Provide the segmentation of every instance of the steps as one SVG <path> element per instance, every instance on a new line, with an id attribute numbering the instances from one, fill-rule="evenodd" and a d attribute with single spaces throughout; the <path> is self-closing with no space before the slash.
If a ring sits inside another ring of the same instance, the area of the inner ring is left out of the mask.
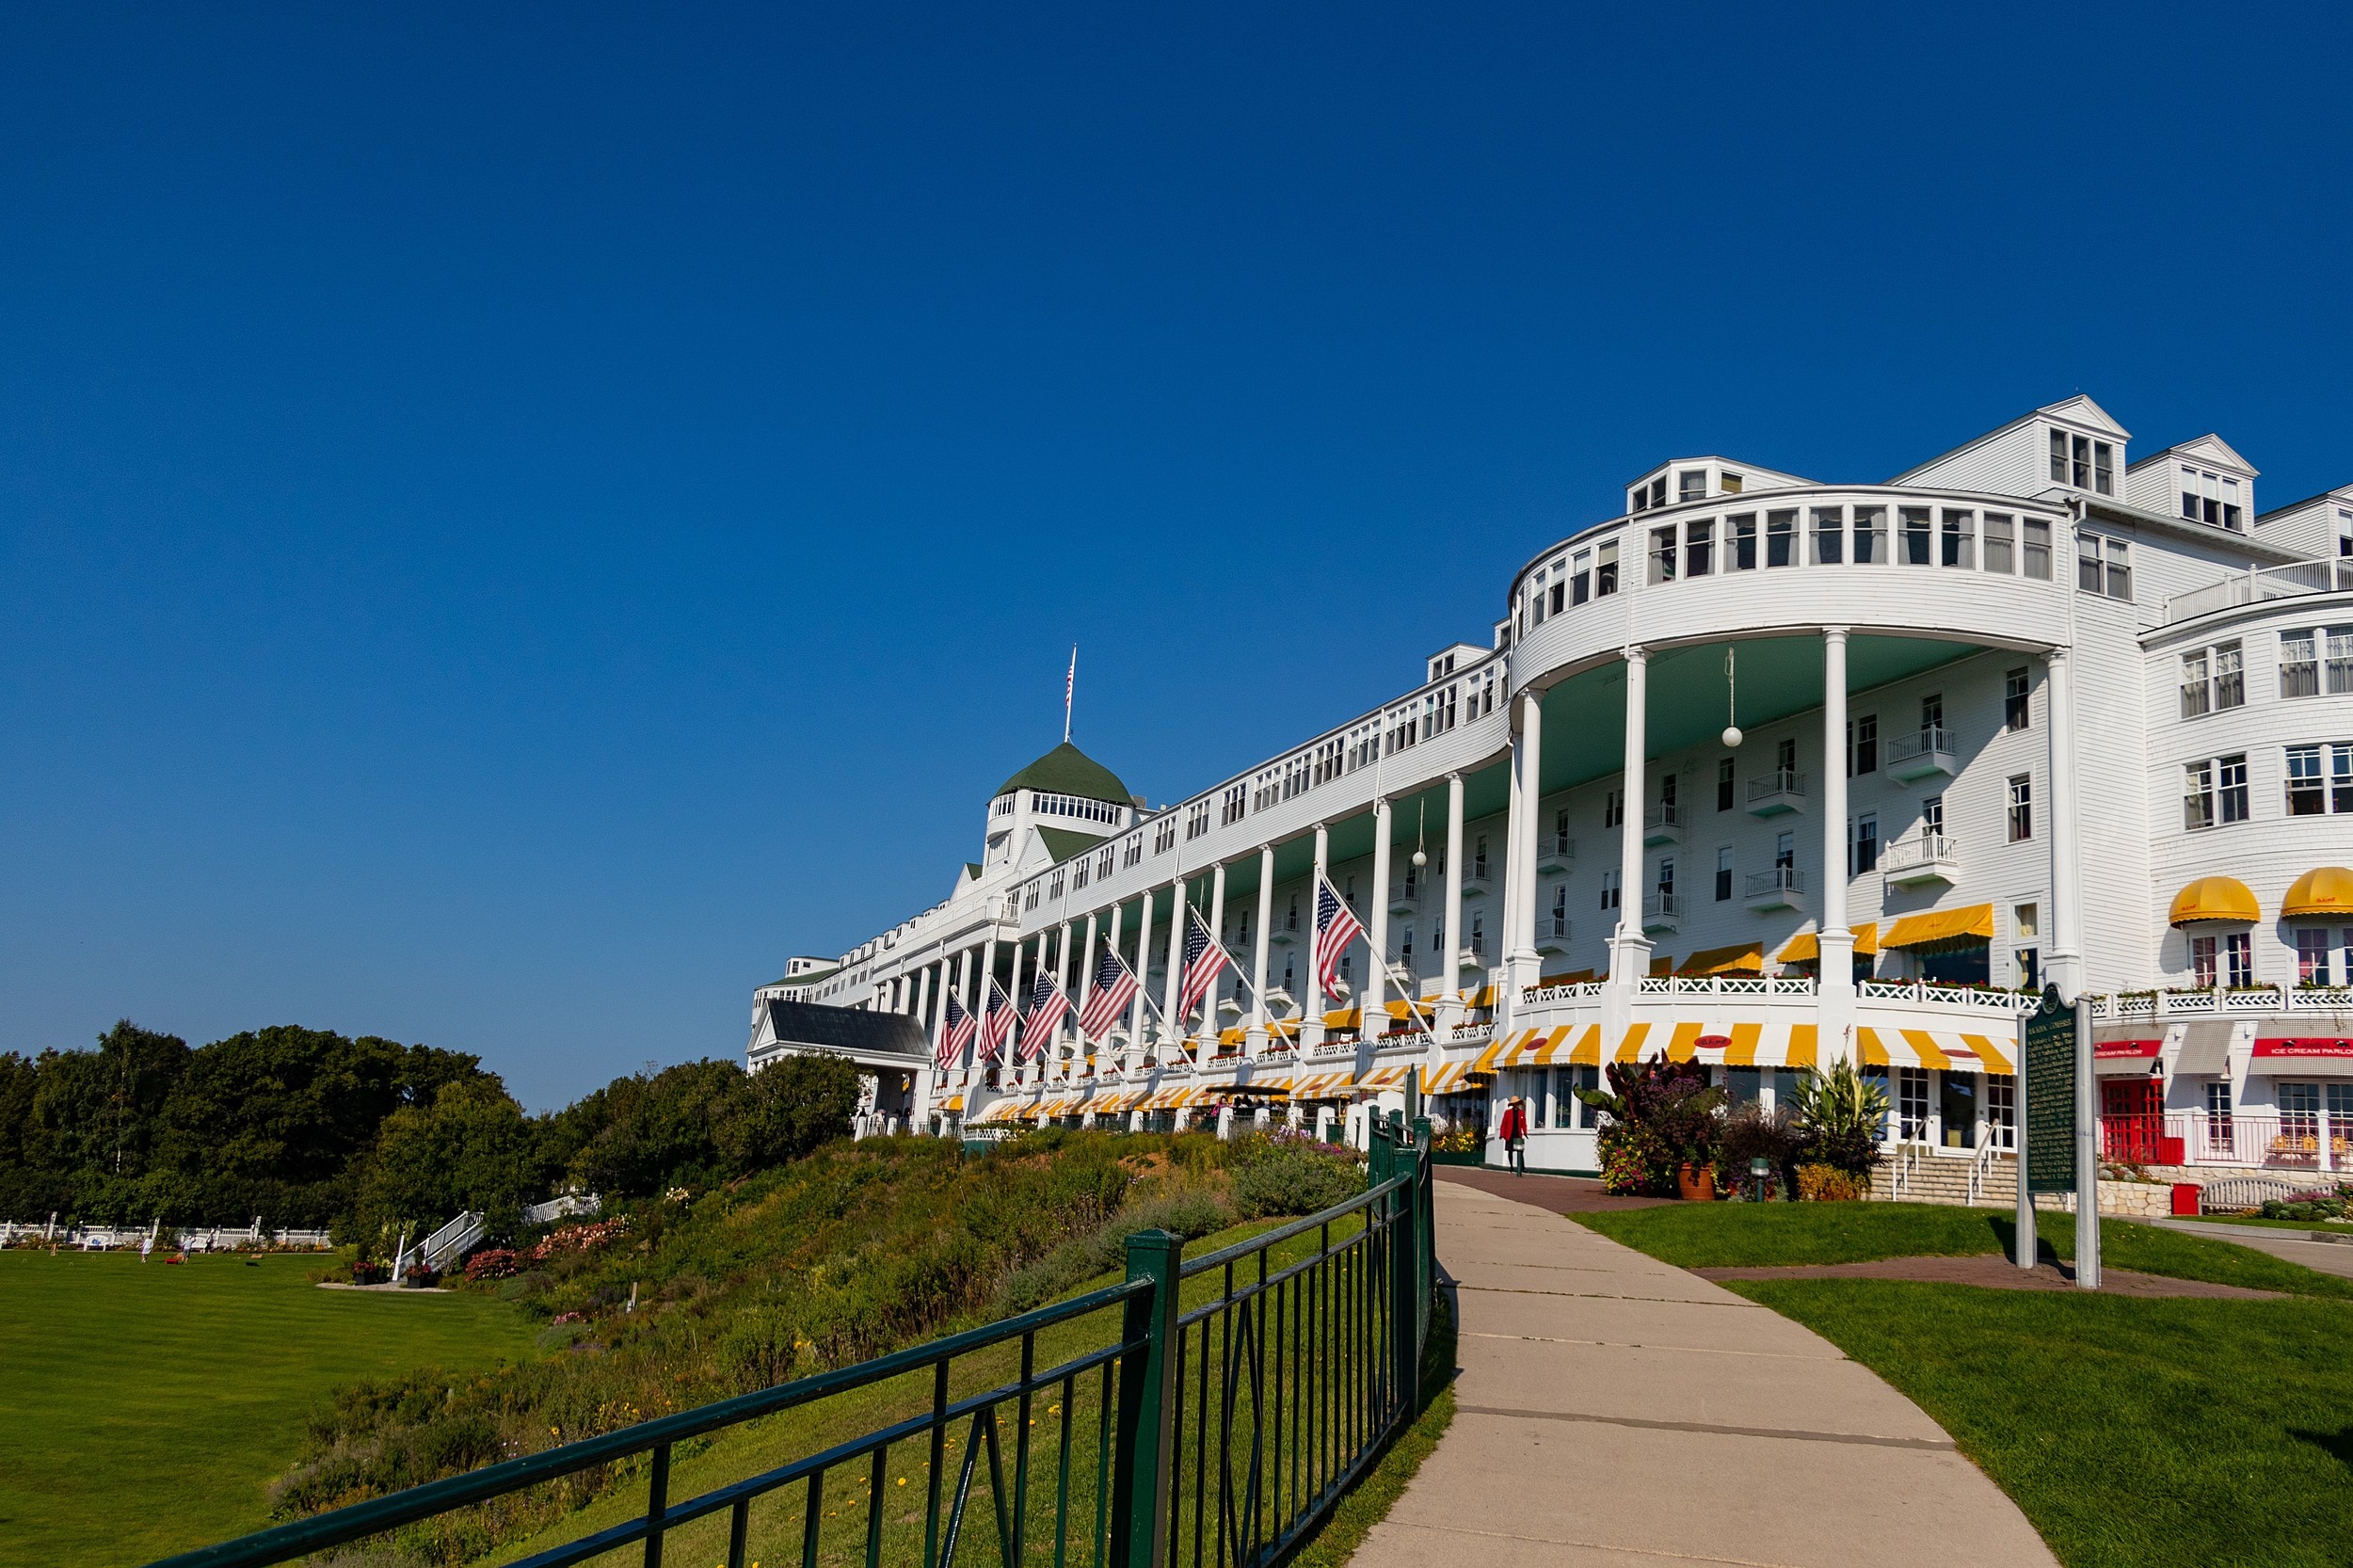
<path id="1" fill-rule="evenodd" d="M 1924 1148 L 1908 1160 L 1894 1152 L 1872 1174 L 1871 1198 L 1880 1201 L 1894 1200 L 1966 1207 L 1973 1160 L 1941 1155 Z M 1997 1153 L 1991 1160 L 1976 1201 L 1978 1207 L 2008 1208 L 2014 1206 L 2015 1156 Z M 1901 1191 L 1897 1189 L 1900 1164 Z"/>

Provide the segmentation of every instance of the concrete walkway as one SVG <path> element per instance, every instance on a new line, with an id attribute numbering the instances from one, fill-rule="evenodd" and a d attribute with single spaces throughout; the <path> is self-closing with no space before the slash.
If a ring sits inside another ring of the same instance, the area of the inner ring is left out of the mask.
<path id="1" fill-rule="evenodd" d="M 2056 1568 L 2056 1560 L 2019 1511 L 1918 1408 L 1814 1333 L 1714 1285 L 1604 1239 L 1561 1215 L 1444 1179 L 1436 1185 L 1437 1255 L 1454 1288 L 1460 1336 L 1456 1418 L 1396 1506 L 1357 1552 L 1353 1568 L 1641 1568 L 1677 1564 Z"/>
<path id="2" fill-rule="evenodd" d="M 2311 1231 L 2276 1229 L 2262 1226 L 2223 1224 L 2188 1220 L 2158 1219 L 2150 1223 L 2167 1228 L 2245 1246 L 2319 1272 L 2353 1278 L 2353 1240 L 2313 1241 Z"/>

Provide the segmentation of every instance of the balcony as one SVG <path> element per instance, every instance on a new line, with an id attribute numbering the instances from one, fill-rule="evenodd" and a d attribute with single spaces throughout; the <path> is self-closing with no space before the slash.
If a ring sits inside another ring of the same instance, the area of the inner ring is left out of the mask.
<path id="1" fill-rule="evenodd" d="M 1644 895 L 1642 908 L 1642 928 L 1646 933 L 1655 932 L 1673 933 L 1679 930 L 1681 899 L 1672 891 L 1655 890 Z"/>
<path id="2" fill-rule="evenodd" d="M 1475 861 L 1463 881 L 1461 888 L 1461 896 L 1465 900 L 1486 897 L 1493 888 L 1493 874 L 1490 867 Z"/>
<path id="3" fill-rule="evenodd" d="M 2233 574 L 2220 583 L 2169 597 L 2166 606 L 2166 622 L 2175 623 L 2223 609 L 2304 595 L 2353 591 L 2353 559 L 2317 560 Z"/>
<path id="4" fill-rule="evenodd" d="M 1882 852 L 1880 866 L 1889 889 L 1907 888 L 1936 883 L 1950 885 L 1957 881 L 1960 870 L 1956 841 L 1944 835 L 1924 832 L 1914 839 L 1888 843 Z"/>
<path id="5" fill-rule="evenodd" d="M 1662 804 L 1650 807 L 1644 815 L 1644 842 L 1646 846 L 1683 843 L 1684 828 L 1679 808 L 1674 804 Z"/>
<path id="6" fill-rule="evenodd" d="M 1570 942 L 1572 922 L 1566 918 L 1556 919 L 1546 914 L 1539 919 L 1536 950 L 1540 956 L 1548 957 L 1556 956 L 1567 950 Z"/>
<path id="7" fill-rule="evenodd" d="M 1295 943 L 1299 938 L 1299 932 L 1296 927 L 1286 924 L 1277 924 L 1268 933 L 1268 938 L 1271 943 L 1278 946 Z"/>
<path id="8" fill-rule="evenodd" d="M 1541 841 L 1537 864 L 1539 872 L 1547 873 L 1563 872 L 1573 869 L 1576 858 L 1576 840 L 1572 838 L 1562 838 L 1556 835 L 1545 835 Z"/>
<path id="9" fill-rule="evenodd" d="M 1803 878 L 1796 866 L 1777 866 L 1768 871 L 1752 874 L 1747 878 L 1746 904 L 1751 910 L 1761 912 L 1800 907 Z"/>
<path id="10" fill-rule="evenodd" d="M 1807 790 L 1807 775 L 1794 770 L 1779 770 L 1767 776 L 1747 780 L 1747 808 L 1753 816 L 1766 817 L 1804 811 Z"/>
<path id="11" fill-rule="evenodd" d="M 1401 880 L 1393 885 L 1390 897 L 1389 909 L 1392 914 L 1403 915 L 1412 913 L 1418 906 L 1420 890 L 1418 883 L 1410 883 Z"/>
<path id="12" fill-rule="evenodd" d="M 1956 776 L 1957 768 L 1946 731 L 1938 726 L 1914 734 L 1893 737 L 1887 743 L 1882 769 L 1886 776 L 1899 782 L 1908 783 L 1929 777 Z"/>

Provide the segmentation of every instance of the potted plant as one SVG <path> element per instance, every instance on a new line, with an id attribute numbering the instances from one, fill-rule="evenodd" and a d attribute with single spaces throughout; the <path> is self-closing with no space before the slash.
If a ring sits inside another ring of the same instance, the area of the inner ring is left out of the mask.
<path id="1" fill-rule="evenodd" d="M 1696 1064 L 1656 1060 L 1637 1064 L 1612 1064 L 1607 1068 L 1608 1090 L 1578 1090 L 1579 1097 L 1605 1114 L 1597 1140 L 1606 1188 L 1612 1193 L 1714 1197 L 1713 1162 L 1723 1092 L 1706 1086 L 1705 1069 Z"/>
<path id="2" fill-rule="evenodd" d="M 1840 1061 L 1826 1072 L 1810 1071 L 1800 1080 L 1793 1096 L 1800 1144 L 1793 1157 L 1801 1195 L 1810 1198 L 1861 1197 L 1868 1192 L 1869 1173 L 1882 1159 L 1878 1140 L 1889 1108 L 1885 1088 L 1862 1075 L 1850 1061 Z"/>

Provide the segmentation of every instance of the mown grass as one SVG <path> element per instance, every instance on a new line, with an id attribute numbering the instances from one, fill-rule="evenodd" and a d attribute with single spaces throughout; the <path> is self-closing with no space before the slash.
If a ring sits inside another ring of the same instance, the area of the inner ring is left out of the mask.
<path id="1" fill-rule="evenodd" d="M 1914 1400 L 2014 1499 L 2069 1568 L 2169 1568 L 2185 1564 L 2312 1568 L 2353 1561 L 2353 1306 L 2329 1299 L 2268 1301 L 2121 1298 L 2088 1292 L 2029 1292 L 1872 1280 L 1738 1281 L 1729 1286 L 1820 1333 Z"/>
<path id="2" fill-rule="evenodd" d="M 0 1254 L 0 1562 L 69 1565 L 132 1564 L 264 1527 L 271 1521 L 266 1483 L 297 1455 L 307 1409 L 337 1383 L 434 1364 L 461 1368 L 532 1355 L 537 1325 L 510 1304 L 478 1297 L 320 1290 L 306 1279 L 315 1258 L 201 1256 L 176 1267 L 125 1254 L 60 1254 L 14 1248 Z"/>
<path id="3" fill-rule="evenodd" d="M 2009 1255 L 2015 1231 L 2013 1216 L 1998 1211 L 1928 1205 L 1876 1203 L 1747 1205 L 1720 1203 L 1673 1205 L 1643 1209 L 1573 1216 L 1590 1228 L 1680 1268 L 1758 1267 L 1847 1263 L 1921 1256 Z M 2121 1220 L 2101 1221 L 2103 1264 L 2109 1268 L 2303 1295 L 2353 1299 L 2353 1282 L 2216 1239 Z M 2074 1217 L 2064 1213 L 2038 1213 L 2039 1251 L 2070 1261 L 2074 1256 Z"/>

